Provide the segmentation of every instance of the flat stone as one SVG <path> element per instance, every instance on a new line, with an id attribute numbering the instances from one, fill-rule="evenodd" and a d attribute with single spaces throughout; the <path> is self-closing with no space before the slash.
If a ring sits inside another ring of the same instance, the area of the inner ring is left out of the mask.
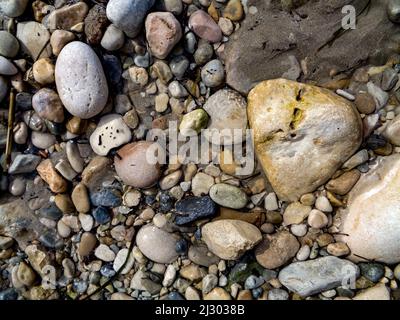
<path id="1" fill-rule="evenodd" d="M 114 207 L 119 207 L 122 203 L 121 191 L 108 187 L 105 187 L 95 191 L 90 192 L 90 199 L 91 203 L 95 206 Z"/>
<path id="2" fill-rule="evenodd" d="M 359 276 L 359 268 L 354 264 L 346 260 L 331 256 L 327 256 L 313 260 L 293 263 L 281 270 L 278 278 L 281 283 L 290 290 L 304 297 L 312 295 L 335 288 L 342 285 L 348 284 Z"/>
<path id="3" fill-rule="evenodd" d="M 58 95 L 53 89 L 43 88 L 36 92 L 32 98 L 32 105 L 33 109 L 37 112 L 39 116 L 50 121 L 58 123 L 62 123 L 64 120 L 64 109 L 61 101 Z"/>
<path id="4" fill-rule="evenodd" d="M 77 173 L 81 173 L 83 171 L 84 167 L 84 160 L 81 156 L 78 145 L 75 143 L 71 141 L 69 141 L 66 145 L 66 152 L 67 158 L 73 170 L 77 172 Z"/>
<path id="5" fill-rule="evenodd" d="M 107 18 L 106 12 L 106 8 L 102 5 L 96 3 L 89 11 L 84 21 L 85 26 L 84 31 L 87 39 L 90 44 L 95 45 L 99 44 L 101 41 L 104 33 L 106 29 L 110 22 Z"/>
<path id="6" fill-rule="evenodd" d="M 50 39 L 50 34 L 48 30 L 41 24 L 37 22 L 29 21 L 31 22 L 22 22 L 17 24 L 17 31 L 16 36 L 20 43 L 21 49 L 22 51 L 32 57 L 34 61 L 40 58 L 47 58 L 51 55 L 52 51 L 50 44 L 46 45 Z M 42 51 L 43 47 L 45 49 Z"/>
<path id="7" fill-rule="evenodd" d="M 304 205 L 299 202 L 293 202 L 287 206 L 283 215 L 283 220 L 285 225 L 299 224 L 303 222 L 306 217 L 307 219 L 307 217 L 311 211 L 311 206 Z"/>
<path id="8" fill-rule="evenodd" d="M 328 180 L 334 173 L 360 146 L 362 138 L 362 128 L 360 116 L 355 108 L 351 103 L 328 90 L 283 79 L 263 81 L 250 92 L 248 99 L 248 112 L 250 125 L 254 132 L 255 150 L 269 181 L 280 199 L 294 201 L 300 198 L 303 194 L 311 192 Z"/>
<path id="9" fill-rule="evenodd" d="M 89 9 L 88 5 L 84 2 L 79 2 L 72 5 L 67 5 L 53 11 L 52 11 L 47 20 L 47 24 L 50 30 L 60 29 L 65 30 L 73 30 L 73 27 L 80 23 L 82 23 L 88 13 Z"/>
<path id="10" fill-rule="evenodd" d="M 52 192 L 57 193 L 62 193 L 67 191 L 67 183 L 56 171 L 50 159 L 45 159 L 47 160 L 44 160 L 38 165 L 36 169 L 40 176 L 49 186 Z"/>
<path id="11" fill-rule="evenodd" d="M 207 196 L 202 197 L 186 197 L 176 203 L 175 209 L 179 214 L 175 219 L 175 223 L 178 225 L 182 225 L 187 224 L 200 219 L 211 217 L 216 215 L 217 211 L 217 206 L 213 200 Z"/>
<path id="12" fill-rule="evenodd" d="M 107 103 L 108 95 L 108 88 L 106 78 L 100 60 L 91 48 L 82 42 L 75 41 L 66 45 L 61 52 L 57 60 L 55 74 L 57 89 L 61 100 L 68 111 L 73 115 L 83 119 L 91 118 L 101 112 Z M 79 56 L 79 61 L 75 58 Z"/>
<path id="13" fill-rule="evenodd" d="M 212 186 L 210 189 L 209 195 L 213 201 L 222 206 L 234 209 L 240 209 L 246 206 L 248 200 L 247 196 L 244 191 L 237 187 L 228 184 L 220 183 Z"/>
<path id="14" fill-rule="evenodd" d="M 121 270 L 120 274 L 127 274 L 132 268 L 135 262 L 134 257 L 129 251 L 130 250 L 126 248 L 122 248 L 117 254 L 113 264 L 113 267 L 116 272 L 120 269 L 128 258 L 128 261 L 122 270 Z M 129 259 L 128 257 L 128 253 L 129 255 Z"/>
<path id="15" fill-rule="evenodd" d="M 261 233 L 258 228 L 246 222 L 238 220 L 219 220 L 205 224 L 202 229 L 202 239 L 213 253 L 223 259 L 228 260 L 235 260 L 239 258 L 247 251 L 251 249 L 262 240 Z"/>
<path id="16" fill-rule="evenodd" d="M 49 133 L 45 133 L 36 131 L 33 131 L 31 135 L 31 141 L 34 146 L 40 149 L 46 149 L 55 144 L 57 141 L 55 136 Z"/>
<path id="17" fill-rule="evenodd" d="M 220 260 L 217 256 L 210 252 L 207 246 L 205 245 L 200 244 L 198 245 L 193 245 L 189 247 L 188 254 L 188 258 L 193 262 L 201 266 L 208 267 L 214 264 L 217 264 Z"/>
<path id="18" fill-rule="evenodd" d="M 178 255 L 175 249 L 177 241 L 179 240 L 179 237 L 174 234 L 167 232 L 156 227 L 152 225 L 146 225 L 141 228 L 137 234 L 136 239 L 137 246 L 144 255 L 151 260 L 158 263 L 171 263 L 177 259 Z"/>
<path id="19" fill-rule="evenodd" d="M 289 261 L 295 256 L 299 249 L 300 245 L 296 238 L 287 231 L 281 231 L 271 235 L 267 235 L 260 244 L 259 243 L 255 250 L 255 255 L 257 260 L 259 264 L 268 269 L 274 269 L 279 267 L 283 265 Z"/>
<path id="20" fill-rule="evenodd" d="M 16 156 L 8 170 L 9 175 L 10 174 L 17 174 L 33 172 L 41 161 L 41 157 L 35 155 L 29 154 L 21 154 Z"/>
<path id="21" fill-rule="evenodd" d="M 128 37 L 133 38 L 140 32 L 142 25 L 147 13 L 154 4 L 155 0 L 110 0 L 107 5 L 106 11 L 108 19 L 115 25 L 120 29 L 125 32 Z"/>
<path id="22" fill-rule="evenodd" d="M 145 23 L 146 37 L 149 44 L 152 55 L 160 59 L 165 59 L 174 47 L 180 40 L 182 36 L 182 32 L 181 25 L 171 12 L 155 12 L 148 14 Z"/>
<path id="23" fill-rule="evenodd" d="M 115 253 L 106 245 L 104 244 L 100 244 L 96 249 L 94 255 L 99 259 L 106 262 L 110 262 L 114 261 L 115 257 Z"/>
<path id="24" fill-rule="evenodd" d="M 212 43 L 220 42 L 222 38 L 222 33 L 220 28 L 212 18 L 205 11 L 201 10 L 197 10 L 190 15 L 189 22 L 189 28 L 192 29 L 195 34 L 201 38 L 208 41 Z"/>
<path id="25" fill-rule="evenodd" d="M 132 136 L 130 129 L 125 123 L 121 115 L 115 114 L 111 114 L 104 116 L 100 119 L 96 129 L 90 137 L 90 144 L 92 148 L 95 153 L 102 156 L 106 156 L 112 148 L 116 148 L 130 141 Z"/>
<path id="26" fill-rule="evenodd" d="M 350 257 L 353 261 L 358 261 L 366 259 L 376 261 L 392 264 L 400 262 L 400 248 L 396 245 L 400 241 L 398 227 L 400 222 L 399 199 L 397 195 L 400 184 L 400 155 L 395 154 L 387 157 L 380 157 L 376 163 L 367 173 L 363 174 L 348 196 L 347 208 L 340 211 L 335 218 L 340 225 L 340 231 L 342 235 L 337 236 L 337 240 L 347 243 L 352 253 Z M 375 214 L 379 211 L 379 215 Z"/>
<path id="27" fill-rule="evenodd" d="M 245 99 L 241 95 L 234 91 L 229 89 L 223 89 L 216 92 L 216 93 L 209 97 L 203 107 L 210 117 L 210 122 L 208 126 L 210 133 L 204 135 L 208 140 L 215 144 L 221 144 L 230 145 L 242 142 L 246 135 L 247 121 L 247 115 L 246 110 L 247 104 Z"/>
<path id="28" fill-rule="evenodd" d="M 330 180 L 326 185 L 326 189 L 330 191 L 339 195 L 344 195 L 348 193 L 356 183 L 360 177 L 361 175 L 359 171 L 357 170 L 352 170 L 342 174 L 342 175 L 337 178 Z"/>
<path id="29" fill-rule="evenodd" d="M 376 286 L 363 290 L 356 295 L 353 299 L 354 300 L 369 300 L 367 301 L 374 300 L 391 300 L 390 294 L 390 290 L 387 288 L 385 284 L 381 283 L 382 284 L 377 284 Z"/>

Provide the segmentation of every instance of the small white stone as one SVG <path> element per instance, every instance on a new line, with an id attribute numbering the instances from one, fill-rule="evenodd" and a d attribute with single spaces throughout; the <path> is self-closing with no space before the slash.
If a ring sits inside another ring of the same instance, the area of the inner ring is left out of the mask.
<path id="1" fill-rule="evenodd" d="M 164 275 L 164 278 L 162 284 L 164 287 L 168 287 L 171 286 L 174 281 L 176 277 L 176 269 L 173 264 L 168 265 L 168 266 Z"/>
<path id="2" fill-rule="evenodd" d="M 99 259 L 106 262 L 110 262 L 114 261 L 115 257 L 115 254 L 107 245 L 101 244 L 96 248 L 95 252 L 95 256 Z"/>
<path id="3" fill-rule="evenodd" d="M 83 230 L 86 231 L 90 231 L 93 227 L 94 223 L 94 219 L 93 218 L 90 214 L 81 213 L 80 212 L 78 216 Z"/>
<path id="4" fill-rule="evenodd" d="M 211 176 L 201 172 L 200 172 L 196 174 L 192 180 L 192 191 L 195 196 L 207 195 L 212 185 L 214 185 L 214 178 Z"/>
<path id="5" fill-rule="evenodd" d="M 332 212 L 333 210 L 333 209 L 327 197 L 323 196 L 318 196 L 318 198 L 316 200 L 315 207 L 319 210 L 325 212 Z"/>
<path id="6" fill-rule="evenodd" d="M 111 114 L 105 116 L 101 118 L 96 129 L 90 137 L 90 144 L 94 152 L 99 155 L 103 156 L 107 155 L 110 150 L 118 147 L 130 141 L 132 136 L 129 128 L 123 120 L 122 116 L 115 114 Z"/>
<path id="7" fill-rule="evenodd" d="M 321 211 L 316 209 L 313 209 L 310 213 L 308 217 L 308 223 L 312 228 L 319 229 L 323 228 L 327 226 L 329 221 L 328 217 Z"/>
<path id="8" fill-rule="evenodd" d="M 129 249 L 125 248 L 119 251 L 116 256 L 113 265 L 113 269 L 117 272 L 122 266 L 125 262 L 127 258 L 129 251 Z M 134 264 L 134 257 L 132 253 L 130 253 L 129 256 L 128 260 L 124 268 L 122 269 L 121 274 L 127 274 L 132 268 Z"/>
<path id="9" fill-rule="evenodd" d="M 278 210 L 279 208 L 277 198 L 275 193 L 273 192 L 271 192 L 265 197 L 264 204 L 265 209 L 271 211 Z"/>
<path id="10" fill-rule="evenodd" d="M 308 228 L 306 224 L 293 224 L 292 226 L 291 224 L 290 230 L 292 234 L 298 237 L 302 237 L 302 236 L 306 235 Z"/>
<path id="11" fill-rule="evenodd" d="M 297 260 L 302 261 L 303 261 L 307 260 L 310 254 L 311 250 L 309 246 L 307 245 L 303 245 L 299 250 L 296 255 Z"/>

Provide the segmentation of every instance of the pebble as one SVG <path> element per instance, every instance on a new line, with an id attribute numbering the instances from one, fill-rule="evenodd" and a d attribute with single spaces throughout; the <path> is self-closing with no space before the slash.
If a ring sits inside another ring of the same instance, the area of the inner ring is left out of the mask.
<path id="1" fill-rule="evenodd" d="M 2 250 L 6 250 L 10 248 L 14 244 L 14 240 L 12 238 L 4 236 L 0 236 L 0 249 Z"/>
<path id="2" fill-rule="evenodd" d="M 367 89 L 369 94 L 373 97 L 375 101 L 376 109 L 378 111 L 384 107 L 385 107 L 388 101 L 389 97 L 388 93 L 384 91 L 379 87 L 372 82 L 371 81 L 367 83 Z"/>
<path id="3" fill-rule="evenodd" d="M 109 214 L 107 209 L 103 207 L 98 207 L 93 210 L 92 214 L 96 222 L 100 224 L 105 224 L 109 222 L 110 222 L 111 219 L 110 214 Z"/>
<path id="4" fill-rule="evenodd" d="M 329 221 L 327 216 L 321 211 L 316 209 L 312 209 L 308 216 L 308 220 L 307 221 L 309 226 L 316 229 L 321 229 L 327 226 Z"/>
<path id="5" fill-rule="evenodd" d="M 367 301 L 376 300 L 382 300 L 380 301 L 387 300 L 391 300 L 390 295 L 390 290 L 383 283 L 379 283 L 381 284 L 378 284 L 373 287 L 363 290 L 356 295 L 353 299 L 354 300 L 369 300 Z"/>
<path id="6" fill-rule="evenodd" d="M 37 167 L 41 160 L 42 159 L 38 156 L 30 154 L 20 154 L 15 157 L 8 170 L 9 175 L 10 174 L 15 174 L 28 173 L 34 171 Z"/>
<path id="7" fill-rule="evenodd" d="M 107 102 L 108 96 L 108 88 L 106 78 L 101 63 L 99 59 L 90 46 L 78 41 L 74 41 L 65 46 L 58 57 L 55 69 L 55 77 L 57 89 L 61 100 L 66 109 L 73 115 L 83 119 L 88 119 L 100 113 L 104 108 Z M 76 60 L 77 55 L 80 59 Z"/>
<path id="8" fill-rule="evenodd" d="M 28 287 L 31 287 L 34 283 L 36 279 L 36 274 L 28 264 L 22 261 L 18 266 L 17 273 L 17 277 L 20 282 L 24 285 Z"/>
<path id="9" fill-rule="evenodd" d="M 230 0 L 223 11 L 223 17 L 228 19 L 232 21 L 239 21 L 243 18 L 244 12 L 242 4 L 240 0 Z"/>
<path id="10" fill-rule="evenodd" d="M 168 90 L 172 97 L 177 98 L 177 99 L 187 97 L 189 94 L 185 87 L 175 80 L 176 81 L 172 81 L 168 86 Z"/>
<path id="11" fill-rule="evenodd" d="M 111 262 L 115 260 L 115 254 L 108 246 L 104 244 L 100 244 L 95 250 L 95 256 L 99 259 L 106 262 Z"/>
<path id="12" fill-rule="evenodd" d="M 357 94 L 354 102 L 359 112 L 363 114 L 370 114 L 374 112 L 376 107 L 374 99 L 369 93 L 365 92 L 361 92 Z"/>
<path id="13" fill-rule="evenodd" d="M 384 266 L 378 263 L 372 262 L 366 263 L 362 263 L 358 264 L 362 276 L 371 281 L 374 283 L 376 283 L 383 278 L 385 274 L 385 270 Z"/>
<path id="14" fill-rule="evenodd" d="M 212 186 L 209 192 L 211 199 L 218 204 L 224 207 L 235 209 L 240 209 L 246 206 L 248 200 L 247 196 L 244 191 L 237 187 L 228 184 L 220 183 Z"/>
<path id="15" fill-rule="evenodd" d="M 319 210 L 323 212 L 324 212 L 328 213 L 333 211 L 332 205 L 330 203 L 327 197 L 323 196 L 318 196 L 315 203 L 315 207 Z"/>
<path id="16" fill-rule="evenodd" d="M 91 194 L 90 195 L 90 201 L 92 205 L 96 206 L 113 207 L 117 207 L 121 205 L 122 204 L 122 200 L 121 193 L 119 190 L 109 187 L 104 187 L 89 193 Z"/>
<path id="17" fill-rule="evenodd" d="M 289 295 L 285 290 L 281 289 L 271 289 L 268 293 L 268 300 L 287 300 L 289 299 Z"/>
<path id="18" fill-rule="evenodd" d="M 192 191 L 193 195 L 198 197 L 199 196 L 207 195 L 208 194 L 210 189 L 214 184 L 214 178 L 211 176 L 202 172 L 198 172 L 193 178 L 191 183 Z"/>
<path id="19" fill-rule="evenodd" d="M 51 191 L 55 193 L 62 193 L 67 191 L 67 182 L 56 172 L 55 168 L 50 159 L 46 159 L 48 160 L 43 160 L 37 167 L 36 169 L 40 176 L 49 186 Z"/>
<path id="20" fill-rule="evenodd" d="M 234 31 L 234 27 L 233 23 L 229 19 L 222 17 L 220 17 L 218 21 L 218 25 L 220 28 L 224 36 L 230 36 L 233 32 Z"/>
<path id="21" fill-rule="evenodd" d="M 44 58 L 37 60 L 33 65 L 32 70 L 35 81 L 42 85 L 48 85 L 54 83 L 55 79 L 55 68 L 52 62 L 49 58 Z"/>
<path id="22" fill-rule="evenodd" d="M 50 34 L 44 25 L 33 21 L 23 22 L 17 24 L 17 31 L 16 36 L 20 43 L 21 49 L 24 53 L 28 54 L 35 61 L 40 58 L 47 58 L 51 55 L 52 51 L 49 42 L 50 38 Z M 48 44 L 46 47 L 46 42 Z M 45 49 L 42 51 L 43 47 Z"/>
<path id="23" fill-rule="evenodd" d="M 200 296 L 196 289 L 194 289 L 194 288 L 190 286 L 186 288 L 185 293 L 185 299 L 188 300 L 201 300 Z"/>
<path id="24" fill-rule="evenodd" d="M 246 100 L 238 93 L 230 89 L 222 89 L 211 95 L 203 107 L 210 117 L 210 122 L 208 126 L 209 132 L 205 132 L 205 137 L 214 144 L 222 144 L 229 145 L 241 143 L 246 134 L 247 122 L 247 114 L 246 110 L 247 106 Z"/>
<path id="25" fill-rule="evenodd" d="M 2 291 L 0 291 L 0 300 L 17 300 L 18 296 L 18 294 L 14 288 L 9 288 Z"/>
<path id="26" fill-rule="evenodd" d="M 120 292 L 116 292 L 111 295 L 110 300 L 134 300 L 134 298 L 133 298 L 129 295 L 125 293 Z"/>
<path id="27" fill-rule="evenodd" d="M 235 260 L 239 258 L 247 251 L 251 249 L 262 240 L 261 232 L 255 226 L 243 221 L 225 219 L 227 220 L 221 220 L 210 222 L 204 225 L 202 229 L 202 238 L 212 252 L 219 257 L 226 260 Z"/>
<path id="28" fill-rule="evenodd" d="M 86 213 L 90 211 L 90 203 L 88 193 L 86 188 L 84 184 L 80 183 L 75 186 L 75 187 L 72 192 L 71 197 L 73 203 L 79 213 Z"/>
<path id="29" fill-rule="evenodd" d="M 81 224 L 83 230 L 86 231 L 91 231 L 94 225 L 94 220 L 92 216 L 84 213 L 79 213 L 78 218 L 79 216 L 79 221 Z"/>
<path id="30" fill-rule="evenodd" d="M 330 243 L 327 247 L 327 252 L 332 255 L 337 257 L 346 256 L 350 253 L 350 249 L 349 248 L 345 243 L 341 242 L 338 242 L 334 243 Z"/>
<path id="31" fill-rule="evenodd" d="M 58 123 L 62 123 L 64 120 L 64 109 L 61 101 L 57 93 L 52 90 L 47 88 L 43 88 L 38 91 L 33 95 L 32 100 L 32 105 L 33 109 L 37 112 L 39 116 L 50 121 Z"/>
<path id="32" fill-rule="evenodd" d="M 228 292 L 226 292 L 223 288 L 217 287 L 212 290 L 212 291 L 205 295 L 203 295 L 203 299 L 206 300 L 230 300 L 232 299 Z"/>
<path id="33" fill-rule="evenodd" d="M 9 184 L 9 191 L 12 195 L 16 196 L 20 196 L 24 194 L 26 189 L 26 181 L 22 178 L 19 177 L 15 179 Z"/>
<path id="34" fill-rule="evenodd" d="M 159 185 L 161 190 L 166 190 L 170 189 L 176 185 L 181 180 L 182 176 L 182 171 L 180 170 L 178 170 L 164 177 L 159 181 Z"/>
<path id="35" fill-rule="evenodd" d="M 271 211 L 278 210 L 279 208 L 277 198 L 275 193 L 273 192 L 269 193 L 268 193 L 264 199 L 264 205 L 265 209 Z"/>
<path id="36" fill-rule="evenodd" d="M 384 91 L 388 91 L 392 90 L 397 83 L 399 79 L 397 71 L 391 68 L 388 68 L 383 72 L 382 77 L 382 81 L 381 86 Z"/>
<path id="37" fill-rule="evenodd" d="M 101 46 L 105 49 L 109 51 L 115 51 L 121 49 L 123 46 L 125 41 L 125 37 L 123 32 L 115 26 L 111 24 L 106 30 L 101 40 Z"/>
<path id="38" fill-rule="evenodd" d="M 330 256 L 314 259 L 312 260 L 293 263 L 283 269 L 279 273 L 279 281 L 290 290 L 304 297 L 323 292 L 336 287 L 342 284 L 345 279 L 356 279 L 359 274 L 359 268 L 354 264 L 349 261 Z"/>
<path id="39" fill-rule="evenodd" d="M 280 267 L 286 263 L 295 256 L 299 249 L 300 245 L 296 238 L 287 231 L 281 231 L 271 235 L 267 235 L 260 244 L 259 243 L 255 250 L 255 255 L 257 260 L 259 264 L 268 269 L 274 269 Z"/>
<path id="40" fill-rule="evenodd" d="M 114 25 L 120 29 L 125 32 L 128 37 L 133 38 L 137 36 L 141 29 L 142 25 L 147 13 L 154 4 L 156 0 L 110 0 L 107 5 L 106 10 L 107 17 Z"/>
<path id="41" fill-rule="evenodd" d="M 169 64 L 171 71 L 175 77 L 179 80 L 182 80 L 186 72 L 189 67 L 190 63 L 188 59 L 184 56 L 183 55 L 179 56 L 173 57 Z"/>
<path id="42" fill-rule="evenodd" d="M 144 255 L 151 260 L 155 262 L 162 263 L 171 263 L 177 259 L 178 255 L 175 249 L 176 243 L 179 239 L 176 235 L 167 232 L 156 227 L 152 225 L 146 225 L 141 228 L 137 234 L 136 239 L 137 246 Z"/>
<path id="43" fill-rule="evenodd" d="M 103 116 L 100 120 L 95 131 L 94 131 L 90 137 L 90 144 L 92 148 L 95 153 L 102 156 L 106 156 L 112 148 L 116 148 L 130 141 L 132 137 L 130 129 L 123 120 L 122 116 L 115 114 L 108 114 L 110 115 Z"/>
<path id="44" fill-rule="evenodd" d="M 205 294 L 206 294 L 213 290 L 218 284 L 218 277 L 215 275 L 211 274 L 207 274 L 202 280 L 202 293 Z"/>
<path id="45" fill-rule="evenodd" d="M 288 205 L 284 212 L 283 216 L 283 220 L 285 225 L 299 224 L 303 222 L 305 218 L 307 218 L 311 211 L 311 206 L 301 204 L 300 202 L 293 202 Z"/>
<path id="46" fill-rule="evenodd" d="M 190 15 L 189 22 L 189 26 L 192 31 L 199 37 L 212 43 L 216 43 L 221 41 L 222 37 L 222 33 L 220 28 L 215 22 L 207 13 L 202 10 L 197 10 Z"/>
<path id="47" fill-rule="evenodd" d="M 169 264 L 171 265 L 168 265 L 163 278 L 162 285 L 165 287 L 170 287 L 173 283 L 176 277 L 177 271 L 173 264 Z"/>
<path id="48" fill-rule="evenodd" d="M 71 234 L 71 228 L 65 224 L 62 220 L 59 220 L 57 223 L 57 231 L 59 235 L 63 238 L 68 238 Z"/>
<path id="49" fill-rule="evenodd" d="M 225 73 L 224 68 L 220 60 L 216 59 L 209 61 L 202 69 L 201 72 L 201 77 L 204 84 L 208 87 L 212 88 L 220 86 L 223 82 L 225 77 Z"/>
<path id="50" fill-rule="evenodd" d="M 164 93 L 161 93 L 155 97 L 155 110 L 160 113 L 161 113 L 167 110 L 169 101 L 169 97 L 168 94 Z"/>
<path id="51" fill-rule="evenodd" d="M 70 214 L 75 213 L 75 208 L 69 194 L 58 194 L 54 196 L 54 201 L 57 207 L 65 214 Z"/>
<path id="52" fill-rule="evenodd" d="M 183 10 L 183 5 L 182 0 L 160 0 L 158 4 L 163 11 L 167 11 L 172 13 L 177 16 L 181 14 Z"/>
<path id="53" fill-rule="evenodd" d="M 122 267 L 126 260 L 128 260 L 126 264 L 122 269 L 120 273 L 121 274 L 127 274 L 133 268 L 135 260 L 133 255 L 128 251 L 130 250 L 126 248 L 122 248 L 117 254 L 113 264 L 113 268 L 116 273 L 121 267 Z M 128 259 L 128 255 L 129 253 L 129 257 Z"/>
<path id="54" fill-rule="evenodd" d="M 24 12 L 29 2 L 29 0 L 4 0 L 0 2 L 0 12 L 5 14 L 7 16 L 13 18 L 21 16 Z"/>
<path id="55" fill-rule="evenodd" d="M 148 15 L 145 22 L 146 36 L 147 40 L 149 44 L 152 55 L 160 59 L 165 59 L 174 47 L 180 40 L 182 36 L 182 32 L 181 25 L 171 12 L 153 12 Z"/>
<path id="56" fill-rule="evenodd" d="M 73 31 L 75 27 L 83 22 L 88 13 L 89 9 L 88 5 L 84 2 L 79 2 L 68 6 L 64 6 L 51 12 L 47 19 L 46 23 L 50 30 L 58 29 L 69 30 Z"/>
<path id="57" fill-rule="evenodd" d="M 71 42 L 75 39 L 75 35 L 72 32 L 64 30 L 55 30 L 52 34 L 50 39 L 50 43 L 52 48 L 52 51 L 55 56 L 58 56 L 65 45 Z"/>
<path id="58" fill-rule="evenodd" d="M 49 133 L 45 133 L 34 131 L 33 131 L 31 135 L 31 141 L 34 146 L 40 149 L 47 149 L 56 143 L 57 141 L 55 136 Z"/>
<path id="59" fill-rule="evenodd" d="M 16 67 L 7 59 L 1 56 L 0 57 L 0 75 L 10 76 L 11 75 L 15 75 L 18 71 Z"/>
<path id="60" fill-rule="evenodd" d="M 126 184 L 138 188 L 146 188 L 154 185 L 157 181 L 161 174 L 160 167 L 151 150 L 153 143 L 144 141 L 140 141 L 125 145 L 123 148 L 119 149 L 114 159 L 115 168 L 118 175 L 124 182 Z M 150 156 L 146 153 L 152 154 Z M 157 162 L 154 165 L 153 162 Z"/>
<path id="61" fill-rule="evenodd" d="M 6 31 L 0 30 L 0 55 L 9 58 L 14 58 L 17 54 L 20 48 L 18 40 L 10 33 Z"/>
<path id="62" fill-rule="evenodd" d="M 174 221 L 178 225 L 182 225 L 190 223 L 197 220 L 209 217 L 216 215 L 217 211 L 217 207 L 214 201 L 208 196 L 202 197 L 187 197 L 177 202 L 175 209 L 179 214 Z"/>
<path id="63" fill-rule="evenodd" d="M 270 183 L 280 200 L 296 201 L 304 194 L 312 192 L 331 177 L 338 168 L 351 156 L 358 150 L 362 139 L 362 128 L 359 114 L 355 112 L 353 105 L 335 94 L 317 87 L 283 79 L 262 81 L 250 91 L 248 98 L 248 113 L 250 126 L 254 132 L 255 152 L 258 157 Z M 309 145 L 307 141 L 314 141 L 322 136 L 325 137 L 317 145 L 313 143 Z M 304 93 L 299 99 L 295 92 Z M 299 159 L 308 158 L 307 164 Z M 284 108 L 288 112 L 281 112 Z M 284 144 L 282 139 L 286 139 Z M 329 130 L 330 134 L 326 134 Z"/>
<path id="64" fill-rule="evenodd" d="M 99 4 L 95 4 L 89 11 L 84 21 L 84 31 L 87 39 L 90 44 L 98 45 L 101 41 L 103 35 L 106 29 L 110 22 L 107 18 L 105 5 Z"/>
<path id="65" fill-rule="evenodd" d="M 210 266 L 214 264 L 218 263 L 219 259 L 218 257 L 208 250 L 207 246 L 200 244 L 202 245 L 193 245 L 189 247 L 188 254 L 188 258 L 193 262 L 201 266 L 209 267 Z"/>
<path id="66" fill-rule="evenodd" d="M 209 61 L 210 61 L 214 53 L 214 51 L 212 45 L 205 40 L 201 39 L 196 50 L 193 55 L 196 63 L 199 65 L 203 65 Z"/>
<path id="67" fill-rule="evenodd" d="M 304 261 L 308 259 L 310 255 L 311 251 L 310 247 L 307 245 L 303 245 L 299 250 L 296 255 L 296 259 L 300 261 Z"/>
<path id="68" fill-rule="evenodd" d="M 207 274 L 205 270 L 197 265 L 193 264 L 191 264 L 181 268 L 179 272 L 180 276 L 183 278 L 193 282 L 196 282 L 204 278 Z"/>
<path id="69" fill-rule="evenodd" d="M 201 132 L 201 130 L 206 128 L 208 123 L 209 118 L 207 113 L 202 109 L 197 109 L 195 110 L 190 112 L 184 115 L 179 126 L 179 130 L 182 135 L 185 136 L 191 136 L 196 135 Z"/>
<path id="70" fill-rule="evenodd" d="M 83 171 L 84 167 L 84 161 L 80 154 L 80 152 L 77 144 L 71 141 L 68 141 L 66 145 L 66 154 L 69 162 L 73 170 L 77 172 L 77 173 L 81 173 Z"/>
<path id="71" fill-rule="evenodd" d="M 63 177 L 67 180 L 71 181 L 76 177 L 78 173 L 73 170 L 68 161 L 64 160 L 65 159 L 61 159 L 56 163 L 55 168 L 61 175 Z"/>

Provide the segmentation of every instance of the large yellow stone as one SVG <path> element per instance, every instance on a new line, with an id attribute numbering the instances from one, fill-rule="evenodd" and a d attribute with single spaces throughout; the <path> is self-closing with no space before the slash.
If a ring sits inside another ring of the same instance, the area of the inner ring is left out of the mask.
<path id="1" fill-rule="evenodd" d="M 352 103 L 326 89 L 282 79 L 276 79 L 262 82 L 252 89 L 248 97 L 248 115 L 250 126 L 253 130 L 255 150 L 270 183 L 281 200 L 290 201 L 296 201 L 301 195 L 313 191 L 328 180 L 339 167 L 358 150 L 362 140 L 362 123 L 359 115 Z"/>

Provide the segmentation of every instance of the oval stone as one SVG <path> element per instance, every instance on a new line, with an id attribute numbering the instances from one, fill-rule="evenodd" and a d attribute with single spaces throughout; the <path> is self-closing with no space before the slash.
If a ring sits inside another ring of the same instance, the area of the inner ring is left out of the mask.
<path id="1" fill-rule="evenodd" d="M 133 143 L 127 144 L 118 151 L 114 159 L 115 168 L 118 175 L 121 178 L 125 184 L 138 188 L 146 188 L 155 184 L 160 176 L 161 173 L 159 164 L 151 151 L 154 142 L 140 141 Z"/>
<path id="2" fill-rule="evenodd" d="M 244 191 L 237 187 L 228 184 L 220 183 L 212 186 L 209 191 L 210 196 L 213 201 L 222 206 L 234 209 L 240 209 L 246 206 L 248 200 L 246 195 Z"/>
<path id="3" fill-rule="evenodd" d="M 152 225 L 146 225 L 141 228 L 138 233 L 136 239 L 137 246 L 144 255 L 151 260 L 158 263 L 171 263 L 177 259 L 178 254 L 175 250 L 176 244 L 179 239 L 175 234 L 169 233 Z"/>
<path id="4" fill-rule="evenodd" d="M 106 78 L 100 60 L 92 49 L 87 45 L 82 42 L 75 41 L 66 45 L 61 52 L 57 60 L 55 71 L 55 77 L 57 89 L 61 100 L 68 111 L 73 115 L 83 119 L 88 119 L 100 113 L 104 108 L 107 102 L 108 96 L 108 88 Z"/>

